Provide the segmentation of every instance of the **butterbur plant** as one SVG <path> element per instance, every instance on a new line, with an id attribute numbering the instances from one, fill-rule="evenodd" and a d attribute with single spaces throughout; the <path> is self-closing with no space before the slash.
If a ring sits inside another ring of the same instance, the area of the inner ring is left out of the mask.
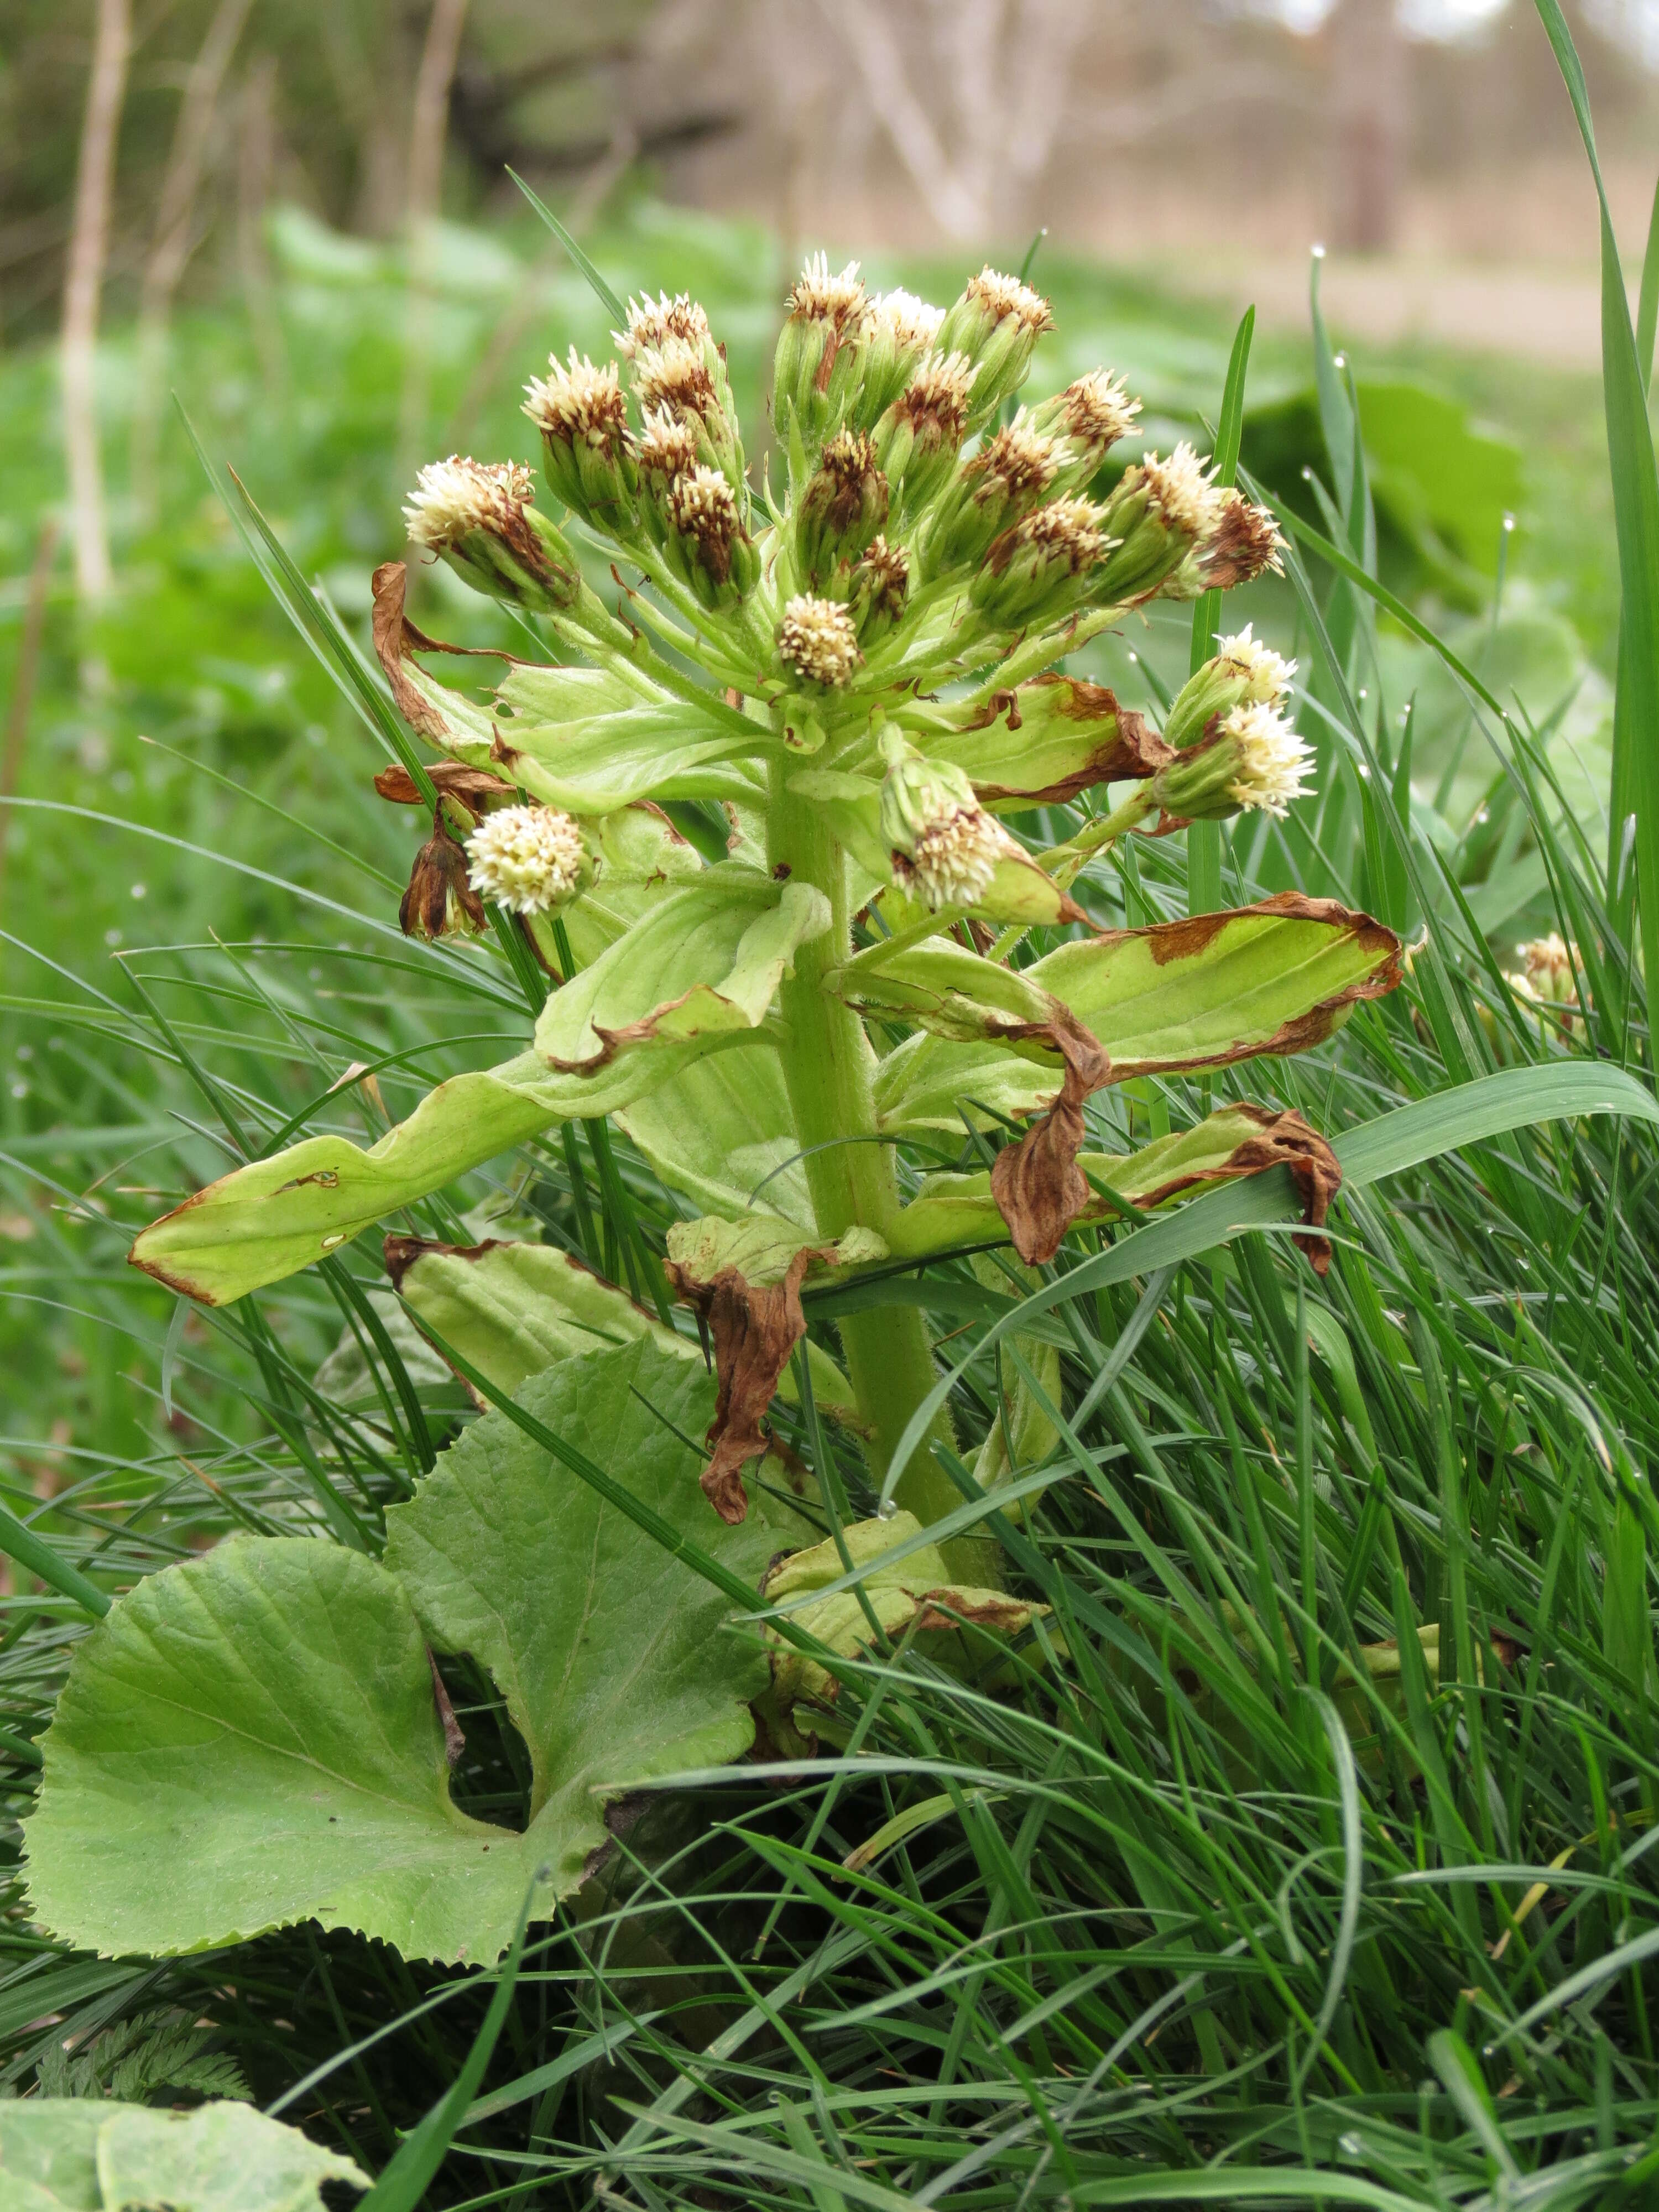
<path id="1" fill-rule="evenodd" d="M 143 1231 L 133 1261 L 179 1293 L 222 1305 L 295 1273 L 501 1153 L 571 1121 L 608 1119 L 687 1207 L 665 1255 L 684 1330 L 541 1243 L 386 1238 L 392 1285 L 436 1345 L 517 1405 L 473 1423 L 386 1521 L 386 1553 L 299 1539 L 241 1537 L 132 1591 L 81 1649 L 52 1731 L 29 1844 L 34 1911 L 54 1932 L 105 1950 L 173 1952 L 313 1916 L 440 1959 L 497 1956 L 529 1884 L 566 1895 L 605 1841 L 604 1797 L 624 1784 L 742 1755 L 764 1699 L 773 1741 L 805 1745 L 834 1701 L 833 1662 L 871 1636 L 872 1613 L 844 1594 L 775 1620 L 768 1644 L 729 1622 L 736 1591 L 836 1585 L 808 1469 L 769 1453 L 769 1406 L 810 1376 L 815 1409 L 853 1433 L 893 1515 L 845 1531 L 889 1632 L 934 1633 L 960 1653 L 1028 1620 L 988 1546 L 927 1540 L 961 1496 L 931 1449 L 894 1455 L 939 1377 L 921 1310 L 876 1300 L 896 1269 L 991 1244 L 1047 1264 L 1073 1228 L 1282 1164 L 1301 1188 L 1311 1259 L 1340 1170 L 1325 1139 L 1295 1113 L 1234 1102 L 1129 1155 L 1091 1145 L 1087 1101 L 1108 1085 L 1304 1050 L 1399 980 L 1399 942 L 1369 917 L 1299 894 L 1137 930 L 1103 927 L 1089 905 L 1122 841 L 1296 802 L 1310 763 L 1287 717 L 1291 668 L 1242 629 L 1180 691 L 1161 731 L 1065 662 L 1139 607 L 1242 584 L 1278 562 L 1275 525 L 1185 444 L 1103 476 L 1138 406 L 1104 371 L 1029 408 L 1017 401 L 1050 312 L 1027 284 L 987 269 L 944 312 L 815 259 L 790 293 L 771 387 L 775 481 L 749 468 L 720 345 L 688 296 L 632 305 L 611 361 L 555 356 L 526 388 L 548 502 L 522 466 L 449 458 L 425 469 L 405 510 L 409 537 L 550 641 L 546 663 L 507 655 L 489 705 L 442 673 L 446 647 L 408 619 L 403 565 L 375 573 L 374 641 L 393 702 L 434 758 L 381 771 L 382 794 L 432 810 L 401 919 L 423 938 L 495 931 L 544 1000 L 521 1052 L 441 1084 L 374 1146 L 322 1134 L 241 1166 Z M 524 1833 L 472 1820 L 453 1803 L 430 1653 L 465 1654 L 495 1678 L 532 1770 Z M 864 1270 L 872 1291 L 800 1367 L 806 1278 Z M 725 815 L 726 857 L 707 860 L 662 810 L 684 801 Z M 1011 826 L 1075 801 L 1080 826 L 1050 849 Z M 914 1176 L 966 1127 L 990 1164 Z"/>

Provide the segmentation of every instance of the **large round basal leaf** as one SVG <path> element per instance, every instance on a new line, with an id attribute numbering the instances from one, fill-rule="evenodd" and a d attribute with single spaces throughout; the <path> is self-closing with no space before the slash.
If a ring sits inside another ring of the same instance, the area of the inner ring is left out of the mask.
<path id="1" fill-rule="evenodd" d="M 476 1423 L 393 1520 L 387 1566 L 320 1540 L 241 1539 L 140 1583 L 81 1645 L 46 1739 L 41 1797 L 27 1832 L 32 1909 L 53 1934 L 100 1953 L 167 1954 L 223 1944 L 307 1917 L 384 1939 L 409 1956 L 487 1962 L 505 1950 L 532 1880 L 548 1869 L 537 1909 L 574 1890 L 606 1834 L 598 1785 L 739 1756 L 752 1737 L 748 1703 L 764 1676 L 754 1644 L 721 1626 L 727 1602 L 499 1413 Z M 772 1552 L 801 1539 L 796 1516 L 757 1511 L 742 1528 L 726 1530 L 702 1498 L 696 1443 L 713 1411 L 714 1383 L 698 1365 L 643 1345 L 564 1362 L 523 1387 L 524 1405 L 685 1534 L 753 1579 Z M 453 1806 L 426 1647 L 471 1651 L 492 1673 L 532 1754 L 532 1823 L 524 1835 L 471 1820 Z"/>
<path id="2" fill-rule="evenodd" d="M 116 1607 L 79 1649 L 46 1739 L 41 1797 L 26 1830 L 33 1913 L 56 1936 L 106 1954 L 171 1954 L 233 1942 L 307 1917 L 385 1938 L 411 1957 L 495 1956 L 508 1938 L 531 1875 L 521 1838 L 469 1820 L 453 1808 L 427 1654 L 413 1607 L 397 1579 L 364 1556 L 318 1540 L 234 1538 L 205 1558 L 149 1577 Z"/>
<path id="3" fill-rule="evenodd" d="M 366 2190 L 370 2180 L 350 2160 L 313 2143 L 305 2135 L 240 2103 L 211 2103 L 185 2113 L 91 2099 L 28 2099 L 0 2102 L 0 2201 L 9 2212 L 125 2212 L 125 2208 L 164 2206 L 171 2212 L 324 2212 L 319 2185 L 328 2180 Z"/>
<path id="4" fill-rule="evenodd" d="M 731 1607 L 720 1594 L 649 1539 L 501 1415 L 479 1421 L 442 1457 L 411 1502 L 388 1514 L 386 1559 L 411 1595 L 429 1641 L 441 1650 L 469 1652 L 489 1668 L 532 1754 L 532 1832 L 591 1851 L 605 1838 L 595 1786 L 737 1759 L 753 1740 L 748 1702 L 765 1687 L 766 1667 L 758 1644 L 721 1626 Z M 747 1521 L 729 1528 L 713 1514 L 696 1482 L 703 1461 L 680 1439 L 702 1437 L 714 1411 L 714 1383 L 703 1367 L 644 1343 L 550 1366 L 522 1388 L 519 1400 L 535 1418 L 737 1572 L 757 1583 L 772 1555 L 815 1533 L 800 1516 L 757 1494 Z"/>

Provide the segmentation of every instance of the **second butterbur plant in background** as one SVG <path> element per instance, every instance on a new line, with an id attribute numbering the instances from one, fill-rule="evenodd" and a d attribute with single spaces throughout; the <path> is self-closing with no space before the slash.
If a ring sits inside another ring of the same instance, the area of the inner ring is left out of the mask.
<path id="1" fill-rule="evenodd" d="M 791 292 L 775 365 L 771 412 L 781 482 L 752 480 L 717 340 L 689 296 L 634 304 L 611 362 L 555 358 L 527 389 L 556 522 L 522 467 L 452 458 L 425 469 L 405 514 L 410 538 L 541 629 L 560 659 L 510 659 L 487 707 L 426 665 L 442 647 L 407 619 L 401 564 L 375 573 L 374 641 L 399 713 L 439 757 L 378 778 L 384 795 L 434 809 L 400 918 L 425 938 L 494 928 L 543 1003 L 523 1050 L 495 1068 L 450 1079 L 371 1148 L 323 1135 L 236 1170 L 143 1232 L 132 1257 L 173 1289 L 218 1305 L 294 1273 L 475 1167 L 564 1121 L 609 1118 L 698 1214 L 669 1231 L 665 1278 L 713 1345 L 712 1384 L 690 1339 L 538 1243 L 386 1242 L 394 1286 L 438 1343 L 586 1458 L 573 1474 L 497 1413 L 476 1425 L 390 1516 L 384 1565 L 343 1547 L 246 1539 L 135 1591 L 78 1658 L 52 1732 L 30 1847 L 35 1907 L 57 1931 L 110 1949 L 185 1948 L 312 1914 L 438 1957 L 495 1955 L 532 1877 L 567 1893 L 604 1839 L 595 1790 L 742 1753 L 769 1672 L 764 1652 L 719 1630 L 732 1590 L 816 1536 L 806 1470 L 756 1485 L 770 1405 L 807 1330 L 799 1291 L 810 1271 L 880 1270 L 999 1243 L 1044 1264 L 1075 1224 L 1282 1165 L 1301 1188 L 1310 1258 L 1341 1172 L 1328 1144 L 1298 1114 L 1237 1103 L 1127 1156 L 1091 1147 L 1086 1102 L 1107 1085 L 1304 1050 L 1399 980 L 1399 941 L 1368 916 L 1296 894 L 1139 930 L 1101 927 L 1084 902 L 1122 839 L 1296 802 L 1310 757 L 1286 717 L 1291 668 L 1242 630 L 1190 679 L 1158 731 L 1064 660 L 1147 601 L 1230 587 L 1277 563 L 1275 525 L 1186 446 L 1135 462 L 1100 496 L 1101 466 L 1137 407 L 1103 371 L 1029 410 L 1014 404 L 1050 314 L 1034 290 L 988 268 L 943 312 L 816 259 Z M 896 1519 L 846 1531 L 849 1559 L 912 1547 L 876 1584 L 882 1629 L 981 1639 L 1024 1626 L 988 1546 L 926 1539 L 960 1497 L 930 1449 L 899 1447 L 939 1379 L 922 1313 L 874 1294 L 839 1322 L 844 1371 L 817 1345 L 806 1369 L 817 1410 L 854 1431 Z M 535 1769 L 525 1836 L 480 1826 L 452 1806 L 422 1641 L 493 1673 Z M 832 1595 L 801 1610 L 767 1721 L 780 1742 L 811 1726 L 799 1689 L 873 1631 L 867 1607 Z M 267 1699 L 332 1778 L 303 1803 L 251 1747 Z M 986 1170 L 929 1174 L 905 1199 L 895 1155 L 960 1136 L 963 1126 L 1002 1144 Z M 138 1893 L 131 1854 L 163 1857 L 188 1828 L 211 1868 L 189 1901 Z M 1061 846 L 1034 847 L 1010 822 L 1127 786 Z M 708 862 L 662 810 L 681 801 L 724 809 L 727 856 Z M 190 1761 L 167 1716 L 180 1702 L 210 1728 L 214 1771 Z M 817 1590 L 836 1578 L 827 1551 L 768 1587 Z M 592 1486 L 599 1468 L 650 1506 L 654 1530 Z M 605 596 L 586 581 L 576 532 L 614 563 Z M 116 1714 L 140 1741 L 137 1764 L 116 1755 Z"/>

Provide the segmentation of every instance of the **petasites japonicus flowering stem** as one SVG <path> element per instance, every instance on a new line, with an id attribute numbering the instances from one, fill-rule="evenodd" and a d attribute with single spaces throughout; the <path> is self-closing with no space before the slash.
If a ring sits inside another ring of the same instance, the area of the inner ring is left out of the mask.
<path id="1" fill-rule="evenodd" d="M 796 952 L 793 974 L 780 986 L 781 1058 L 817 1230 L 828 1241 L 857 1226 L 889 1235 L 901 1204 L 890 1148 L 878 1138 L 872 1083 L 875 1059 L 860 1021 L 824 981 L 852 951 L 846 855 L 818 807 L 793 797 L 787 787 L 794 763 L 773 769 L 768 815 L 768 860 L 773 872 L 818 888 L 830 902 L 831 928 Z M 938 1378 L 923 1318 L 917 1308 L 896 1306 L 844 1316 L 838 1325 L 872 1474 L 878 1485 L 887 1478 L 893 1446 Z M 960 1495 L 930 1450 L 913 1455 L 891 1495 L 926 1526 L 961 1504 Z M 945 1550 L 953 1573 L 985 1586 L 994 1576 L 995 1546 L 971 1538 Z M 942 1413 L 933 1436 L 948 1446 L 955 1444 L 947 1414 Z"/>

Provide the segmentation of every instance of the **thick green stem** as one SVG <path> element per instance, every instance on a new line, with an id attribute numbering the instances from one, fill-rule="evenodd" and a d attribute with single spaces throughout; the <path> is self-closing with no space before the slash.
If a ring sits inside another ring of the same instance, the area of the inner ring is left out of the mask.
<path id="1" fill-rule="evenodd" d="M 823 935 L 800 948 L 781 994 L 782 1064 L 818 1232 L 834 1238 L 856 1224 L 887 1234 L 900 1206 L 891 1149 L 878 1141 L 872 1082 L 874 1059 L 859 1018 L 823 986 L 825 975 L 851 952 L 846 856 L 811 803 L 791 797 L 785 783 L 795 763 L 786 761 L 774 769 L 769 811 L 769 862 L 774 869 L 822 889 L 830 903 L 833 926 Z M 895 1306 L 846 1316 L 839 1324 L 848 1369 L 862 1418 L 871 1431 L 868 1456 L 878 1479 L 884 1478 L 902 1430 L 938 1378 L 921 1316 L 915 1308 Z M 897 1482 L 896 1501 L 925 1523 L 937 1520 L 961 1502 L 953 1485 L 926 1450 L 917 1452 Z M 985 1577 L 989 1547 L 975 1543 L 946 1548 L 954 1572 Z M 949 1419 L 943 1414 L 932 1433 L 950 1443 Z"/>

